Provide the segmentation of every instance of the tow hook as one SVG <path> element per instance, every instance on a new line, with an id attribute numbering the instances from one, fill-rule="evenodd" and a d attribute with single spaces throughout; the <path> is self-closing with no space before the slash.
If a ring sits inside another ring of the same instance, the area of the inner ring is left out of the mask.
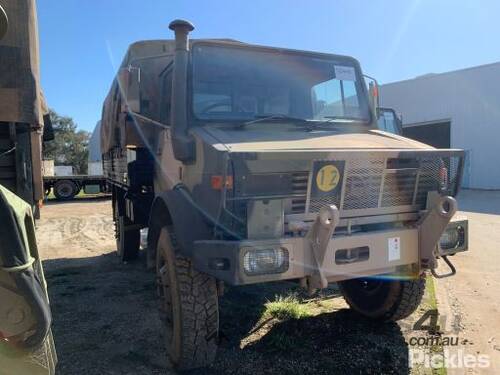
<path id="1" fill-rule="evenodd" d="M 325 288 L 328 286 L 328 282 L 323 272 L 325 256 L 334 231 L 339 222 L 339 209 L 334 205 L 326 206 L 321 209 L 313 225 L 310 229 L 306 236 L 310 243 L 314 261 L 314 273 L 307 279 L 308 288 L 310 292 L 314 289 L 321 288 Z"/>
<path id="2" fill-rule="evenodd" d="M 434 277 L 438 279 L 440 279 L 452 276 L 456 274 L 456 269 L 449 259 L 448 260 L 448 256 L 444 255 L 442 258 L 448 266 L 450 270 L 450 272 L 445 274 L 438 274 L 433 267 L 432 269 L 431 267 L 431 272 Z"/>

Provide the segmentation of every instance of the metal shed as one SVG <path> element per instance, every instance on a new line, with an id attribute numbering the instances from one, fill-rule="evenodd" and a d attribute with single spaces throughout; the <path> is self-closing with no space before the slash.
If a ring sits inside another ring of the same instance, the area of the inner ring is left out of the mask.
<path id="1" fill-rule="evenodd" d="M 500 127 L 500 62 L 438 74 L 430 74 L 407 80 L 387 84 L 380 86 L 380 101 L 382 106 L 394 108 L 402 116 L 405 135 L 442 147 L 462 148 L 466 150 L 466 158 L 463 187 L 485 189 L 500 189 L 500 168 L 497 161 L 499 151 Z"/>

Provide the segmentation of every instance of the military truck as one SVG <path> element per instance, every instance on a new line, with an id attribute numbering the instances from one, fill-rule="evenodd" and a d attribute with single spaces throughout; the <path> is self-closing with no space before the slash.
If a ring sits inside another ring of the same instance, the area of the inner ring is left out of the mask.
<path id="1" fill-rule="evenodd" d="M 44 196 L 41 161 L 43 141 L 54 139 L 47 106 L 41 89 L 40 80 L 37 22 L 35 1 L 31 0 L 16 1 L 12 0 L 2 0 L 0 3 L 4 8 L 9 18 L 10 30 L 0 42 L 0 124 L 0 183 L 30 204 L 37 217 L 38 207 Z"/>
<path id="2" fill-rule="evenodd" d="M 51 332 L 51 314 L 42 264 L 36 245 L 33 209 L 37 213 L 38 203 L 43 197 L 41 158 L 42 139 L 48 139 L 50 124 L 39 83 L 38 44 L 38 34 L 36 18 L 36 5 L 34 0 L 0 0 L 0 229 L 0 374 L 54 374 L 57 358 Z"/>
<path id="3" fill-rule="evenodd" d="M 101 142 L 105 175 L 112 186 L 118 256 L 125 262 L 138 256 L 140 229 L 148 227 L 147 265 L 156 272 L 169 358 L 178 368 L 185 369 L 207 365 L 215 358 L 219 323 L 218 300 L 224 286 L 294 280 L 311 292 L 337 282 L 349 306 L 368 318 L 384 321 L 397 320 L 408 316 L 418 307 L 424 291 L 426 271 L 436 269 L 439 238 L 458 207 L 455 199 L 463 167 L 463 150 L 441 150 L 377 130 L 377 120 L 358 60 L 347 56 L 252 45 L 232 40 L 189 40 L 193 24 L 177 19 L 170 24 L 175 40 L 140 41 L 130 46 L 103 106 Z"/>

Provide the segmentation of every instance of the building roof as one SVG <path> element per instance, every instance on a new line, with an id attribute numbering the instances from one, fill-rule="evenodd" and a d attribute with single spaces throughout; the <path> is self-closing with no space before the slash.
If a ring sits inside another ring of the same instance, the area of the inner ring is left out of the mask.
<path id="1" fill-rule="evenodd" d="M 463 68 L 455 70 L 439 73 L 428 73 L 412 78 L 391 82 L 383 84 L 383 86 L 388 86 L 405 82 L 411 81 L 432 79 L 439 78 L 448 75 L 460 74 L 465 73 L 478 71 L 487 69 L 496 68 L 500 69 L 500 62 L 496 62 L 492 63 L 489 63 L 471 67 Z"/>

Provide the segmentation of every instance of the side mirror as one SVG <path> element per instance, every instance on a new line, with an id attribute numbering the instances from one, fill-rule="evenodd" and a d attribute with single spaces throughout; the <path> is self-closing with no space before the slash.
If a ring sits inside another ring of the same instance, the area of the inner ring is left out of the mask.
<path id="1" fill-rule="evenodd" d="M 364 74 L 365 82 L 367 84 L 369 97 L 369 103 L 376 118 L 378 118 L 378 114 L 377 109 L 379 106 L 379 88 L 378 83 L 375 78 L 370 77 Z"/>
<path id="2" fill-rule="evenodd" d="M 8 28 L 8 17 L 5 11 L 0 4 L 0 40 L 4 37 L 7 32 Z"/>
<path id="3" fill-rule="evenodd" d="M 118 76 L 119 82 L 120 90 L 122 94 L 123 102 L 122 100 L 123 106 L 122 111 L 126 112 L 130 112 L 141 113 L 141 95 L 140 91 L 141 75 L 141 70 L 137 67 L 129 66 L 129 67 L 120 69 Z"/>

